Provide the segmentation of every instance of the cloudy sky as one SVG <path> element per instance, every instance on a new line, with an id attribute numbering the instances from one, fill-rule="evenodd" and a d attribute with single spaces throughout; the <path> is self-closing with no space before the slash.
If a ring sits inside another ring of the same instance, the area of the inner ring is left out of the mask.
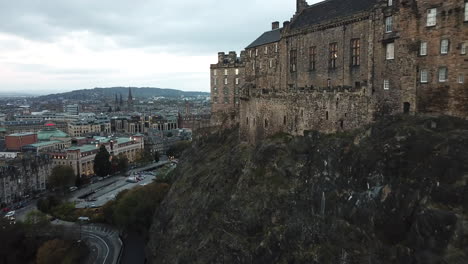
<path id="1" fill-rule="evenodd" d="M 290 19 L 295 10 L 295 0 L 239 0 L 235 1 L 203 0 L 195 1 L 181 0 L 10 0 L 0 0 L 0 92 L 47 93 L 89 88 L 119 86 L 160 87 L 186 90 L 209 91 L 209 64 L 217 62 L 217 52 L 234 50 L 238 52 L 249 44 L 264 31 L 270 30 L 272 21 L 282 21 Z"/>

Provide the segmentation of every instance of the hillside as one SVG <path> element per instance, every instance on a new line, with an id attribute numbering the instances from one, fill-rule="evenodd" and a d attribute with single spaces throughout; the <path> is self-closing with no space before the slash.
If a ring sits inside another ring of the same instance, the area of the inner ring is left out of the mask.
<path id="1" fill-rule="evenodd" d="M 40 100 L 45 100 L 56 99 L 60 98 L 72 100 L 88 100 L 98 98 L 115 98 L 115 95 L 121 94 L 126 101 L 128 95 L 129 87 L 113 87 L 111 88 L 100 88 L 77 90 L 74 91 L 56 94 L 52 94 L 39 97 Z M 209 93 L 203 92 L 191 92 L 172 89 L 150 88 L 141 88 L 131 87 L 132 95 L 136 98 L 147 98 L 156 96 L 160 96 L 172 98 L 188 97 L 197 96 L 209 96 Z"/>
<path id="2" fill-rule="evenodd" d="M 341 263 L 405 263 L 420 264 L 443 263 L 464 263 L 468 257 L 468 235 L 464 229 L 468 222 L 468 121 L 443 117 L 439 118 L 400 116 L 381 121 L 358 131 L 327 135 L 309 131 L 304 137 L 278 135 L 254 147 L 238 143 L 237 131 L 219 133 L 194 144 L 184 155 L 173 175 L 174 182 L 167 196 L 155 214 L 147 250 L 149 263 L 305 263 Z"/>

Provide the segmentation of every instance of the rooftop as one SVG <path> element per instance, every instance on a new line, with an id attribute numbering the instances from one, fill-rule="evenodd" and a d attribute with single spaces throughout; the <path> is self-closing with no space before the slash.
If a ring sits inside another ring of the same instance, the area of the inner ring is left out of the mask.
<path id="1" fill-rule="evenodd" d="M 377 2 L 377 0 L 346 0 L 348 1 L 340 0 L 326 0 L 310 6 L 301 12 L 292 22 L 290 28 L 295 29 L 318 24 L 332 20 L 340 17 L 344 17 L 348 16 L 371 9 Z"/>
<path id="2" fill-rule="evenodd" d="M 25 147 L 36 147 L 34 148 L 40 147 L 52 145 L 59 143 L 61 143 L 61 141 L 49 141 L 45 142 L 41 142 L 33 144 L 26 145 Z"/>
<path id="3" fill-rule="evenodd" d="M 66 150 L 75 151 L 73 150 L 78 150 L 83 153 L 84 152 L 88 152 L 93 151 L 98 149 L 99 148 L 95 146 L 97 145 L 81 145 L 83 146 L 78 146 L 69 148 Z"/>
<path id="4" fill-rule="evenodd" d="M 10 136 L 17 136 L 15 137 L 21 136 L 25 136 L 34 135 L 37 133 L 29 132 L 25 132 L 23 133 L 16 133 L 8 135 Z"/>
<path id="5" fill-rule="evenodd" d="M 247 49 L 256 47 L 267 44 L 277 42 L 281 39 L 280 29 L 276 29 L 274 30 L 268 31 L 264 33 L 247 47 L 245 48 Z"/>

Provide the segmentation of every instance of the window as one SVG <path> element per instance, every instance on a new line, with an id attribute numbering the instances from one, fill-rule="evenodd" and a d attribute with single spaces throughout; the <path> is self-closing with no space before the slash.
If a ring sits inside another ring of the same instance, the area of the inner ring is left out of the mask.
<path id="1" fill-rule="evenodd" d="M 217 72 L 216 68 L 213 72 L 213 75 L 216 76 L 217 76 Z"/>
<path id="2" fill-rule="evenodd" d="M 425 69 L 424 69 L 420 71 L 420 82 L 423 83 L 427 83 L 428 81 L 428 71 Z"/>
<path id="3" fill-rule="evenodd" d="M 229 93 L 229 88 L 225 87 L 223 90 L 224 95 L 228 95 Z"/>
<path id="4" fill-rule="evenodd" d="M 354 66 L 359 66 L 360 64 L 360 39 L 352 39 L 351 42 L 351 65 Z"/>
<path id="5" fill-rule="evenodd" d="M 239 99 L 240 98 L 236 97 L 233 99 L 235 100 L 235 104 L 239 104 Z"/>
<path id="6" fill-rule="evenodd" d="M 422 56 L 426 56 L 427 54 L 427 42 L 423 41 L 420 44 L 420 50 L 419 55 Z"/>
<path id="7" fill-rule="evenodd" d="M 229 97 L 224 97 L 224 103 L 227 104 L 229 103 Z"/>
<path id="8" fill-rule="evenodd" d="M 467 47 L 468 45 L 466 42 L 461 44 L 461 49 L 460 53 L 463 55 L 466 55 L 467 51 Z"/>
<path id="9" fill-rule="evenodd" d="M 239 75 L 239 69 L 235 69 L 235 75 Z"/>
<path id="10" fill-rule="evenodd" d="M 440 53 L 443 54 L 448 54 L 449 48 L 449 40 L 447 39 L 443 39 L 441 40 Z"/>
<path id="11" fill-rule="evenodd" d="M 278 50 L 278 43 L 275 43 L 275 51 L 277 54 Z"/>
<path id="12" fill-rule="evenodd" d="M 329 68 L 333 69 L 336 68 L 337 56 L 337 43 L 331 43 L 329 46 Z"/>
<path id="13" fill-rule="evenodd" d="M 239 78 L 235 78 L 235 84 L 238 85 L 239 83 Z"/>
<path id="14" fill-rule="evenodd" d="M 258 56 L 258 49 L 255 49 L 255 56 Z"/>
<path id="15" fill-rule="evenodd" d="M 297 50 L 291 50 L 290 53 L 290 70 L 291 72 L 295 72 L 296 71 L 297 63 Z"/>
<path id="16" fill-rule="evenodd" d="M 391 60 L 394 59 L 394 43 L 389 43 L 387 44 L 386 45 L 386 58 L 387 60 Z"/>
<path id="17" fill-rule="evenodd" d="M 311 71 L 316 69 L 316 47 L 314 46 L 309 48 L 309 70 L 311 70 Z"/>
<path id="18" fill-rule="evenodd" d="M 427 21 L 426 25 L 429 26 L 434 26 L 436 25 L 437 9 L 435 8 L 431 8 L 433 9 L 428 9 L 427 14 Z"/>
<path id="19" fill-rule="evenodd" d="M 273 66 L 273 59 L 270 59 L 269 62 L 269 67 L 272 68 Z"/>
<path id="20" fill-rule="evenodd" d="M 214 103 L 218 103 L 218 97 L 213 97 L 213 101 Z"/>
<path id="21" fill-rule="evenodd" d="M 228 83 L 228 79 L 226 77 L 224 80 L 224 84 L 227 85 Z"/>
<path id="22" fill-rule="evenodd" d="M 385 18 L 385 32 L 387 33 L 392 32 L 393 26 L 393 17 L 391 16 Z"/>
<path id="23" fill-rule="evenodd" d="M 387 6 L 392 6 L 393 4 L 393 0 L 388 0 L 387 4 L 389 5 Z"/>
<path id="24" fill-rule="evenodd" d="M 468 21 L 468 2 L 465 2 L 464 5 L 465 9 L 464 7 L 464 21 Z"/>
<path id="25" fill-rule="evenodd" d="M 214 78 L 214 85 L 217 85 L 217 78 Z"/>
<path id="26" fill-rule="evenodd" d="M 252 68 L 255 72 L 255 68 L 256 64 L 255 66 L 255 61 L 253 61 L 252 64 Z"/>
<path id="27" fill-rule="evenodd" d="M 228 75 L 228 70 L 226 68 L 224 71 L 224 75 Z"/>
<path id="28" fill-rule="evenodd" d="M 216 94 L 218 94 L 218 88 L 216 87 L 213 88 L 213 93 Z"/>
<path id="29" fill-rule="evenodd" d="M 264 54 L 268 54 L 268 47 L 266 46 L 264 50 Z"/>
<path id="30" fill-rule="evenodd" d="M 464 82 L 464 75 L 463 74 L 459 74 L 458 77 L 458 82 L 459 84 L 463 84 Z"/>
<path id="31" fill-rule="evenodd" d="M 249 50 L 249 57 L 252 57 L 252 50 Z"/>
<path id="32" fill-rule="evenodd" d="M 237 96 L 239 93 L 239 87 L 236 87 L 234 91 Z"/>
<path id="33" fill-rule="evenodd" d="M 383 83 L 383 89 L 385 90 L 389 90 L 390 89 L 390 85 L 389 80 L 385 79 Z"/>
<path id="34" fill-rule="evenodd" d="M 446 82 L 448 78 L 448 71 L 446 67 L 442 67 L 440 68 L 439 69 L 439 82 Z"/>

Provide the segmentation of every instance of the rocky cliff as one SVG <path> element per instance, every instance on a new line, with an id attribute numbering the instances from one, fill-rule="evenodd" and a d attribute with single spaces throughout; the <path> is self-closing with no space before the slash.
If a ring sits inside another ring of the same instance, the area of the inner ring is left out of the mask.
<path id="1" fill-rule="evenodd" d="M 310 131 L 303 137 L 277 135 L 256 146 L 239 144 L 236 131 L 219 133 L 194 144 L 185 154 L 174 174 L 174 183 L 168 195 L 154 217 L 147 252 L 150 263 L 343 263 L 467 263 L 468 255 L 468 214 L 468 122 L 458 119 L 399 116 L 384 120 L 357 131 L 328 135 Z"/>

